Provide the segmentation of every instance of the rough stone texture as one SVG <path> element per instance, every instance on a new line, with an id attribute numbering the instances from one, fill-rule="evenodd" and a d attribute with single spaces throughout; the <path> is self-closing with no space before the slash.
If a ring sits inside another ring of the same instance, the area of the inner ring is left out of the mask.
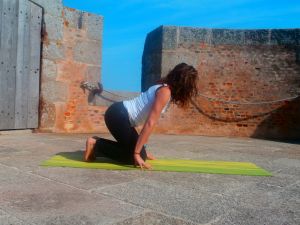
<path id="1" fill-rule="evenodd" d="M 46 35 L 48 40 L 62 40 L 63 38 L 63 18 L 61 17 L 54 16 L 50 14 L 44 14 L 44 35 Z"/>
<path id="2" fill-rule="evenodd" d="M 145 41 L 144 50 L 145 53 L 152 53 L 150 54 L 143 54 L 142 61 L 143 68 L 142 71 L 142 90 L 146 90 L 148 86 L 145 85 L 149 84 L 153 84 L 159 78 L 161 73 L 162 47 L 162 27 L 160 27 L 153 31 L 148 34 Z M 156 42 L 151 41 L 156 39 Z"/>
<path id="3" fill-rule="evenodd" d="M 64 102 L 68 97 L 68 85 L 65 83 L 58 81 L 47 81 L 49 82 L 42 83 L 41 88 L 45 94 L 43 95 L 44 97 L 44 101 L 49 102 Z"/>
<path id="4" fill-rule="evenodd" d="M 89 169 L 53 167 L 40 167 L 40 163 L 58 153 L 67 152 L 76 152 L 81 155 L 85 147 L 85 141 L 88 135 L 78 134 L 35 134 L 15 132 L 0 135 L 0 224 L 26 224 L 41 225 L 48 224 L 57 225 L 80 224 L 127 225 L 131 224 L 152 225 L 191 225 L 202 224 L 219 225 L 236 224 L 251 225 L 255 224 L 278 225 L 300 225 L 300 188 L 300 142 L 288 143 L 246 138 L 233 138 L 193 136 L 155 135 L 151 136 L 147 150 L 159 158 L 174 158 L 208 160 L 235 161 L 245 161 L 254 163 L 272 173 L 273 177 L 257 177 L 232 175 L 142 171 L 138 170 L 130 171 L 118 171 Z M 109 135 L 95 134 L 102 137 L 112 139 Z"/>
<path id="5" fill-rule="evenodd" d="M 99 48 L 99 43 L 97 42 L 92 41 L 88 42 L 84 42 L 78 41 L 78 42 L 75 47 L 74 52 L 74 59 L 75 61 L 89 64 L 97 65 L 97 64 L 100 60 L 100 56 L 98 46 Z"/>
<path id="6" fill-rule="evenodd" d="M 85 77 L 86 82 L 87 81 L 92 81 L 90 82 L 101 80 L 101 76 L 99 79 L 99 71 L 101 71 L 101 66 L 88 66 L 87 69 Z"/>
<path id="7" fill-rule="evenodd" d="M 61 0 L 55 0 L 51 1 L 45 0 L 33 0 L 44 8 L 42 36 L 43 34 L 42 51 L 41 90 L 40 105 L 40 116 L 39 131 L 46 132 L 87 132 L 103 130 L 104 126 L 103 122 L 93 121 L 95 118 L 95 112 L 101 111 L 102 107 L 89 105 L 90 97 L 88 92 L 80 89 L 80 82 L 86 80 L 95 83 L 99 82 L 101 71 L 101 62 L 103 18 L 104 17 L 64 7 Z"/>
<path id="8" fill-rule="evenodd" d="M 85 24 L 87 28 L 87 35 L 89 39 L 94 40 L 102 41 L 103 25 L 103 17 L 100 17 L 96 15 L 90 14 L 88 14 L 88 15 L 86 18 Z"/>
<path id="9" fill-rule="evenodd" d="M 79 29 L 83 28 L 83 20 L 85 13 L 81 11 L 76 10 L 68 8 L 64 8 L 63 12 L 65 21 L 64 20 L 65 26 L 66 26 L 70 28 Z"/>
<path id="10" fill-rule="evenodd" d="M 55 80 L 57 76 L 57 65 L 54 61 L 45 59 L 43 61 L 43 65 L 41 66 L 43 66 L 42 70 L 44 74 L 43 80 L 45 81 L 46 80 L 51 80 L 55 81 Z"/>
<path id="11" fill-rule="evenodd" d="M 45 13 L 51 14 L 52 16 L 59 17 L 61 16 L 63 8 L 63 0 L 50 0 L 52 1 L 46 0 L 30 0 L 33 2 L 39 5 L 44 8 Z"/>
<path id="12" fill-rule="evenodd" d="M 44 46 L 43 44 L 43 50 L 42 55 L 43 59 L 48 59 L 53 61 L 60 60 L 64 59 L 65 57 L 65 49 L 61 41 L 51 41 L 47 40 L 47 42 Z"/>
<path id="13" fill-rule="evenodd" d="M 185 110 L 172 106 L 168 112 L 161 120 L 156 132 L 179 134 L 193 134 L 225 136 L 248 136 L 268 138 L 287 138 L 296 139 L 300 138 L 300 119 L 299 114 L 300 106 L 299 97 L 291 101 L 284 101 L 266 104 L 238 104 L 234 102 L 258 102 L 271 101 L 300 95 L 300 72 L 299 55 L 300 29 L 244 30 L 214 29 L 204 29 L 184 27 L 174 27 L 162 26 L 148 34 L 145 44 L 143 59 L 142 87 L 144 91 L 159 79 L 164 76 L 178 63 L 185 62 L 194 66 L 199 72 L 200 80 L 198 86 L 200 94 L 190 107 Z M 227 103 L 223 101 L 231 101 L 234 103 Z"/>

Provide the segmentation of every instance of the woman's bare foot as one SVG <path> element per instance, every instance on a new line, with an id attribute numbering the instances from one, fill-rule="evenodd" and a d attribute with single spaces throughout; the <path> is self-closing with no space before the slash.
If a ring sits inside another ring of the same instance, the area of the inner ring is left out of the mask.
<path id="1" fill-rule="evenodd" d="M 147 160 L 156 160 L 156 159 L 151 153 L 147 152 Z"/>
<path id="2" fill-rule="evenodd" d="M 95 139 L 91 137 L 87 139 L 86 144 L 86 149 L 84 153 L 84 158 L 82 159 L 86 162 L 90 162 L 95 160 L 96 158 L 94 151 L 94 148 L 96 143 L 96 139 Z"/>

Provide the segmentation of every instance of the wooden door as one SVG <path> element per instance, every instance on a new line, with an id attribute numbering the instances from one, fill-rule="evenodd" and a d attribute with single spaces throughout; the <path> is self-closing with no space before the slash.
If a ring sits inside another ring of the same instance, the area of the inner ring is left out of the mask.
<path id="1" fill-rule="evenodd" d="M 0 0 L 0 130 L 35 128 L 38 128 L 39 89 L 40 77 L 41 38 L 42 8 L 27 0 Z"/>

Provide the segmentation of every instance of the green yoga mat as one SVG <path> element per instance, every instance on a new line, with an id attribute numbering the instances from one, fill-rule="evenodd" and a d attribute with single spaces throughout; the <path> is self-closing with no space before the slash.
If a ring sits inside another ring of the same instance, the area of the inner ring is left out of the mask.
<path id="1" fill-rule="evenodd" d="M 211 161 L 193 160 L 173 159 L 159 159 L 155 160 L 147 160 L 152 166 L 152 171 L 162 171 L 185 172 L 201 173 L 224 174 L 242 175 L 257 176 L 272 176 L 272 174 L 265 170 L 259 167 L 252 163 L 246 162 Z M 112 160 L 103 157 L 99 157 L 96 161 L 87 163 L 82 161 L 82 157 L 83 153 L 75 152 L 63 152 L 65 153 L 60 153 L 45 161 L 41 163 L 41 166 L 54 167 L 60 167 L 83 168 L 99 169 L 116 170 L 139 170 L 141 169 L 133 166 L 134 165 L 129 165 L 121 164 Z"/>

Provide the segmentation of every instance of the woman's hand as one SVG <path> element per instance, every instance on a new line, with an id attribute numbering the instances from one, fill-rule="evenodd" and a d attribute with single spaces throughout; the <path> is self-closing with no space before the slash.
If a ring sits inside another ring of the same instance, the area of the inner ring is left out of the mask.
<path id="1" fill-rule="evenodd" d="M 136 166 L 138 166 L 142 169 L 146 168 L 147 169 L 152 169 L 151 165 L 147 163 L 141 158 L 140 154 L 134 154 L 135 167 Z"/>

